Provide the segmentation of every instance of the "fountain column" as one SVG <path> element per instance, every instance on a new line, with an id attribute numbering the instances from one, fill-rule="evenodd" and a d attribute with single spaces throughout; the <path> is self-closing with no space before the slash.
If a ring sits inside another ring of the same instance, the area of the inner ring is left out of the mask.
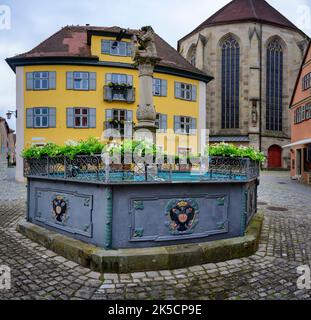
<path id="1" fill-rule="evenodd" d="M 135 36 L 133 40 L 134 42 L 134 56 L 133 58 L 139 71 L 139 89 L 140 87 L 139 103 L 137 111 L 137 118 L 138 122 L 134 129 L 135 131 L 135 140 L 146 140 L 156 144 L 156 130 L 157 128 L 155 124 L 156 116 L 156 112 L 153 100 L 153 79 L 154 67 L 161 59 L 157 56 L 157 52 L 154 39 L 154 30 L 150 27 L 143 27 L 141 30 L 141 34 Z"/>

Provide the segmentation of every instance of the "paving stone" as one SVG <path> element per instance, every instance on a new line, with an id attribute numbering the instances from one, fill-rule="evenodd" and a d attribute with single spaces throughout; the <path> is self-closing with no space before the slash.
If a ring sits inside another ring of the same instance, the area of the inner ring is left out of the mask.
<path id="1" fill-rule="evenodd" d="M 91 278 L 97 280 L 101 277 L 101 274 L 97 272 L 93 272 L 93 271 L 91 272 L 87 274 L 86 273 L 86 277 Z"/>
<path id="2" fill-rule="evenodd" d="M 202 299 L 206 300 L 217 299 L 241 300 L 248 299 L 291 299 L 310 300 L 310 293 L 305 290 L 298 290 L 296 283 L 298 276 L 296 269 L 300 265 L 311 263 L 311 240 L 309 236 L 311 228 L 310 187 L 302 185 L 290 180 L 287 173 L 263 172 L 259 192 L 260 201 L 268 203 L 263 207 L 265 218 L 259 251 L 255 256 L 214 264 L 208 264 L 175 270 L 154 271 L 129 274 L 105 274 L 101 276 L 38 245 L 16 232 L 15 227 L 18 220 L 26 214 L 24 185 L 5 180 L 0 191 L 0 264 L 8 264 L 12 268 L 13 288 L 8 292 L 0 291 L 0 300 L 11 299 L 82 300 L 87 299 L 104 300 L 123 299 Z M 277 212 L 267 210 L 268 206 L 285 207 L 289 211 Z M 287 183 L 280 188 L 279 182 Z M 0 162 L 0 177 L 2 171 Z"/>

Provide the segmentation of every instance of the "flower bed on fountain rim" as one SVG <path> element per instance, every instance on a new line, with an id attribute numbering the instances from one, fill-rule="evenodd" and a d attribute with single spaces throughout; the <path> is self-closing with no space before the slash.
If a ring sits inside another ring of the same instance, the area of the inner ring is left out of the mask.
<path id="1" fill-rule="evenodd" d="M 49 143 L 42 147 L 34 146 L 23 150 L 22 157 L 27 160 L 32 159 L 39 159 L 47 157 L 54 158 L 62 156 L 72 159 L 80 155 L 88 155 L 92 156 L 107 153 L 111 155 L 119 153 L 121 157 L 128 153 L 140 152 L 141 156 L 150 155 L 156 156 L 161 154 L 157 146 L 145 141 L 141 141 L 125 140 L 120 143 L 104 143 L 95 138 L 92 137 L 86 140 L 76 141 L 67 141 L 64 146 L 61 146 L 53 143 Z M 246 158 L 261 163 L 265 161 L 265 157 L 263 153 L 255 150 L 254 148 L 242 146 L 239 147 L 232 144 L 222 143 L 207 146 L 205 150 L 205 156 L 214 157 L 239 158 Z M 164 159 L 173 158 L 176 164 L 187 158 L 187 162 L 196 158 L 201 158 L 200 154 L 196 155 L 182 156 L 171 156 L 163 153 Z"/>

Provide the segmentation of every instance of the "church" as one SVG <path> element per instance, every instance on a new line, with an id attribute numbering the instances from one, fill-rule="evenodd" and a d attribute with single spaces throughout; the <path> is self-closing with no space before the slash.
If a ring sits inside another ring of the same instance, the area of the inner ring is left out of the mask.
<path id="1" fill-rule="evenodd" d="M 281 147 L 290 143 L 291 135 L 291 129 L 289 115 L 289 107 L 296 80 L 309 40 L 308 36 L 268 3 L 263 0 L 233 0 L 201 24 L 178 42 L 178 51 L 195 67 L 213 76 L 214 80 L 207 85 L 207 127 L 210 131 L 210 143 L 228 142 L 240 145 L 250 145 L 264 152 L 267 157 L 265 167 L 271 169 L 281 168 L 288 169 L 290 165 L 290 151 Z"/>

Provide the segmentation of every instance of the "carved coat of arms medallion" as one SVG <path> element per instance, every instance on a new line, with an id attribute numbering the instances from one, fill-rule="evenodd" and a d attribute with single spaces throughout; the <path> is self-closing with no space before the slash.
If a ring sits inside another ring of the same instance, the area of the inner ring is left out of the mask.
<path id="1" fill-rule="evenodd" d="M 170 201 L 167 207 L 167 215 L 170 219 L 169 226 L 170 229 L 173 234 L 187 233 L 191 233 L 193 229 L 198 222 L 198 216 L 199 210 L 198 205 L 196 201 L 191 199 L 185 200 L 176 200 Z"/>
<path id="2" fill-rule="evenodd" d="M 53 199 L 52 203 L 53 209 L 53 215 L 57 223 L 65 223 L 66 219 L 67 221 L 67 216 L 68 206 L 67 201 L 61 196 L 57 196 Z"/>

